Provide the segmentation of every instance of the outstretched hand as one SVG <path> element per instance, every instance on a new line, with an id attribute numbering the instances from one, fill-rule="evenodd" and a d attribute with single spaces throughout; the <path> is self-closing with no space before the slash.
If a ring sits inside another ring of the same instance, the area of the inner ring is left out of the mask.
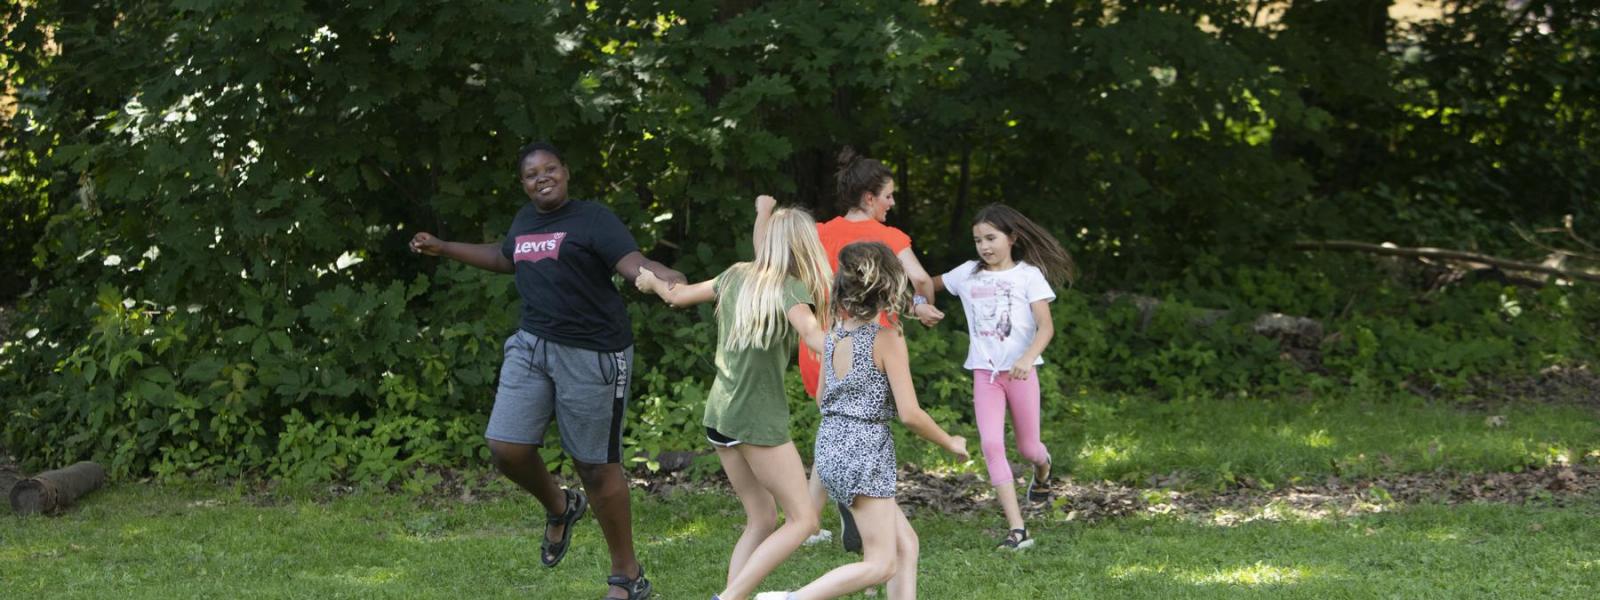
<path id="1" fill-rule="evenodd" d="M 948 444 L 945 449 L 960 459 L 964 462 L 970 460 L 970 455 L 967 449 L 967 442 L 965 438 L 961 436 L 951 436 Z"/>
<path id="2" fill-rule="evenodd" d="M 431 256 L 438 256 L 442 251 L 445 242 L 426 232 L 420 232 L 415 234 L 410 243 L 410 249 L 415 253 Z"/>
<path id="3" fill-rule="evenodd" d="M 755 206 L 758 214 L 770 214 L 777 204 L 777 200 L 772 196 L 763 194 L 758 196 L 755 201 Z"/>

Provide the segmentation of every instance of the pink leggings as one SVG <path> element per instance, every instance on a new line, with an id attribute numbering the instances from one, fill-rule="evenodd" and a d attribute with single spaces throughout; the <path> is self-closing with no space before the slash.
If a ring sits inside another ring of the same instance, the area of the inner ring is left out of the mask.
<path id="1" fill-rule="evenodd" d="M 1037 372 L 1025 380 L 1015 381 L 1005 372 L 994 374 L 992 383 L 990 370 L 974 369 L 974 392 L 975 414 L 982 449 L 992 485 L 1012 484 L 1015 480 L 1007 458 L 1004 440 L 1005 414 L 1009 406 L 1019 451 L 1024 458 L 1036 464 L 1047 461 L 1049 454 L 1040 439 L 1040 391 Z"/>

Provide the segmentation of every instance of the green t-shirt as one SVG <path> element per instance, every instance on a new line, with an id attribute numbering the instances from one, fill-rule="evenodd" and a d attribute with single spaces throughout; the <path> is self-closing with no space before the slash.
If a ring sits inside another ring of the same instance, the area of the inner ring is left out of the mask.
<path id="1" fill-rule="evenodd" d="M 783 379 L 795 343 L 792 329 L 785 323 L 787 334 L 769 342 L 766 348 L 750 347 L 735 351 L 726 348 L 743 279 L 742 269 L 736 266 L 725 271 L 716 278 L 714 287 L 721 309 L 718 314 L 718 341 L 715 356 L 716 377 L 708 397 L 703 423 L 727 436 L 755 445 L 776 446 L 790 441 L 789 414 Z M 809 304 L 813 301 L 802 282 L 790 276 L 785 280 L 782 301 L 785 311 L 798 304 Z"/>

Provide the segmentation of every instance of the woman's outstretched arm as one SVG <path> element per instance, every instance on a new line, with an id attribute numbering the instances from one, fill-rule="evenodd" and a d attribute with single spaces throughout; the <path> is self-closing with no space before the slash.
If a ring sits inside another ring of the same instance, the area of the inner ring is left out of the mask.
<path id="1" fill-rule="evenodd" d="M 501 252 L 500 243 L 471 244 L 451 242 L 440 239 L 427 232 L 416 233 L 410 243 L 411 250 L 416 253 L 432 256 L 440 256 L 489 271 L 509 274 L 514 272 L 514 263 Z"/>

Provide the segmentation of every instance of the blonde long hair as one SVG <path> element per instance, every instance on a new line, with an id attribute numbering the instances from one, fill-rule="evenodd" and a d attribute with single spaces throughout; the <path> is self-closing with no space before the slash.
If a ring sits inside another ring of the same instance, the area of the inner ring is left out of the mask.
<path id="1" fill-rule="evenodd" d="M 827 288 L 833 274 L 817 233 L 815 221 L 807 211 L 794 208 L 781 208 L 772 213 L 764 240 L 759 241 L 753 262 L 738 263 L 729 269 L 742 275 L 734 306 L 728 308 L 722 300 L 726 295 L 721 293 L 715 311 L 733 310 L 733 323 L 726 342 L 729 349 L 766 348 L 780 341 L 788 329 L 783 298 L 784 283 L 788 277 L 794 277 L 803 284 L 817 309 L 819 319 L 827 318 L 828 312 Z"/>

